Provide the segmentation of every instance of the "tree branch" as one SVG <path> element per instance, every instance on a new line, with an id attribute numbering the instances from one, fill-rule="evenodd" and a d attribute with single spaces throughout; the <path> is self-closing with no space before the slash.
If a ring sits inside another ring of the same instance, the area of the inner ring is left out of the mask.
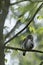
<path id="1" fill-rule="evenodd" d="M 18 23 L 18 20 L 17 22 L 13 28 L 5 37 L 5 39 L 9 37 L 12 33 L 12 31 L 13 33 Z"/>
<path id="2" fill-rule="evenodd" d="M 32 18 L 31 18 L 26 26 L 20 31 L 10 39 L 3 44 L 5 45 L 17 36 L 29 26 L 27 25 L 31 25 L 30 24 L 34 18 L 35 16 L 41 8 L 43 4 L 43 2 L 36 11 Z"/>
<path id="3" fill-rule="evenodd" d="M 34 52 L 43 53 L 43 51 L 35 50 L 29 50 L 18 48 L 6 46 L 3 48 L 8 49 L 16 50 L 23 51 Z"/>
<path id="4" fill-rule="evenodd" d="M 33 2 L 30 0 L 22 0 L 17 2 L 11 3 L 10 2 L 10 6 L 15 5 L 22 2 L 27 1 Z"/>
<path id="5" fill-rule="evenodd" d="M 21 0 L 23 1 L 13 2 L 15 3 L 10 3 L 10 6 L 15 5 L 22 2 L 26 1 L 35 2 L 43 2 L 42 0 L 38 1 L 40 0 L 35 1 L 37 0 L 34 1 L 30 0 Z"/>
<path id="6" fill-rule="evenodd" d="M 12 31 L 13 33 L 17 25 L 20 20 L 17 20 L 16 24 L 15 25 L 11 31 L 5 36 L 5 39 L 9 37 L 10 35 L 11 33 L 12 35 Z M 18 18 L 22 17 L 25 13 L 24 13 L 20 15 L 19 16 Z"/>

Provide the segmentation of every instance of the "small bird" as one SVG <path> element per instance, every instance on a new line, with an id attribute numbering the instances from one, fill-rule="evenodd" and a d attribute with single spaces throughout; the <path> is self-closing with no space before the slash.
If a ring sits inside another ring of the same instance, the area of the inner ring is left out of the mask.
<path id="1" fill-rule="evenodd" d="M 29 35 L 24 39 L 23 43 L 23 47 L 21 48 L 28 50 L 32 50 L 34 46 L 33 40 L 33 36 L 31 34 Z M 27 51 L 23 51 L 23 56 L 25 56 L 26 52 Z"/>

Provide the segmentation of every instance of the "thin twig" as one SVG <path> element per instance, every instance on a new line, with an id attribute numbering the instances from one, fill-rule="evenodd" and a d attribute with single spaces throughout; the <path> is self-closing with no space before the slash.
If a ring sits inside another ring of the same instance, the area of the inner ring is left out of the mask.
<path id="1" fill-rule="evenodd" d="M 5 39 L 9 37 L 10 35 L 11 33 L 12 35 L 13 30 L 14 32 L 17 25 L 20 20 L 17 20 L 16 24 L 15 25 L 11 31 L 5 36 Z M 20 15 L 19 14 L 18 18 L 22 17 L 25 13 L 24 13 Z"/>
<path id="2" fill-rule="evenodd" d="M 30 0 L 22 0 L 17 2 L 11 3 L 10 2 L 10 6 L 15 5 L 22 2 L 27 1 L 33 2 Z"/>
<path id="3" fill-rule="evenodd" d="M 32 18 L 31 18 L 26 26 L 20 31 L 10 39 L 3 44 L 5 45 L 12 40 L 22 32 L 29 26 L 27 25 L 31 25 L 30 24 L 34 18 L 35 16 L 41 8 L 43 4 L 43 2 L 36 11 Z"/>
<path id="4" fill-rule="evenodd" d="M 42 0 L 38 1 L 40 0 L 35 1 L 37 0 L 34 1 L 30 0 L 22 0 L 17 2 L 11 3 L 10 2 L 10 6 L 15 5 L 22 2 L 26 1 L 35 2 L 43 2 Z"/>
<path id="5" fill-rule="evenodd" d="M 17 22 L 13 28 L 5 37 L 5 39 L 9 37 L 12 33 L 12 31 L 13 33 L 18 23 L 18 20 Z"/>
<path id="6" fill-rule="evenodd" d="M 8 49 L 16 50 L 23 51 L 34 52 L 43 53 L 43 51 L 35 50 L 29 50 L 18 48 L 6 46 L 3 48 Z"/>
<path id="7" fill-rule="evenodd" d="M 30 0 L 22 0 L 17 2 L 11 3 L 10 2 L 10 6 L 15 5 L 22 2 L 26 1 L 35 2 L 43 2 L 42 0 L 38 1 L 40 0 L 35 1 L 37 0 L 34 1 Z"/>

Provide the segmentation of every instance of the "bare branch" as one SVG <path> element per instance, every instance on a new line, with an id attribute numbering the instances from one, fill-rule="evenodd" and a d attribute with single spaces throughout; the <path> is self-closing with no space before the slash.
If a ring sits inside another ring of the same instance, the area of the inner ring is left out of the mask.
<path id="1" fill-rule="evenodd" d="M 5 37 L 5 39 L 9 37 L 15 29 L 18 23 L 18 21 L 13 28 Z"/>
<path id="2" fill-rule="evenodd" d="M 5 45 L 9 42 L 16 37 L 28 27 L 29 24 L 30 26 L 30 24 L 34 18 L 35 16 L 41 8 L 43 4 L 43 2 L 36 11 L 32 18 L 31 18 L 26 26 L 20 31 L 10 39 L 3 44 Z"/>
<path id="3" fill-rule="evenodd" d="M 3 48 L 8 49 L 16 50 L 23 51 L 34 52 L 43 53 L 43 51 L 35 50 L 29 50 L 18 48 L 6 46 Z"/>
<path id="4" fill-rule="evenodd" d="M 5 36 L 5 39 L 9 37 L 12 33 L 14 30 L 15 32 L 15 29 L 17 25 L 20 20 L 17 20 L 16 24 L 15 25 L 11 31 Z M 20 15 L 19 16 L 18 18 L 22 17 L 25 13 L 24 13 Z"/>
<path id="5" fill-rule="evenodd" d="M 30 0 L 22 0 L 17 2 L 11 3 L 10 2 L 10 6 L 15 5 L 22 2 L 27 1 L 33 2 Z"/>
<path id="6" fill-rule="evenodd" d="M 11 3 L 10 2 L 10 6 L 15 5 L 22 2 L 26 1 L 35 2 L 43 2 L 42 0 L 38 1 L 40 0 L 35 1 L 37 0 L 32 0 L 34 1 L 30 0 L 22 0 L 17 2 Z"/>

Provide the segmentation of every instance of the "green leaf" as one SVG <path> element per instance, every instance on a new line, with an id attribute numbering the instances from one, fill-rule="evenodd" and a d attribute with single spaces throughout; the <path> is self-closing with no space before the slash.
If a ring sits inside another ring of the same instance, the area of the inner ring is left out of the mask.
<path id="1" fill-rule="evenodd" d="M 29 28 L 30 32 L 35 33 L 36 33 L 36 31 L 35 27 L 31 26 Z"/>
<path id="2" fill-rule="evenodd" d="M 43 27 L 41 27 L 37 29 L 36 33 L 41 34 L 39 35 L 43 34 Z"/>
<path id="3" fill-rule="evenodd" d="M 36 18 L 40 20 L 41 19 L 43 19 L 43 16 L 39 16 Z"/>

